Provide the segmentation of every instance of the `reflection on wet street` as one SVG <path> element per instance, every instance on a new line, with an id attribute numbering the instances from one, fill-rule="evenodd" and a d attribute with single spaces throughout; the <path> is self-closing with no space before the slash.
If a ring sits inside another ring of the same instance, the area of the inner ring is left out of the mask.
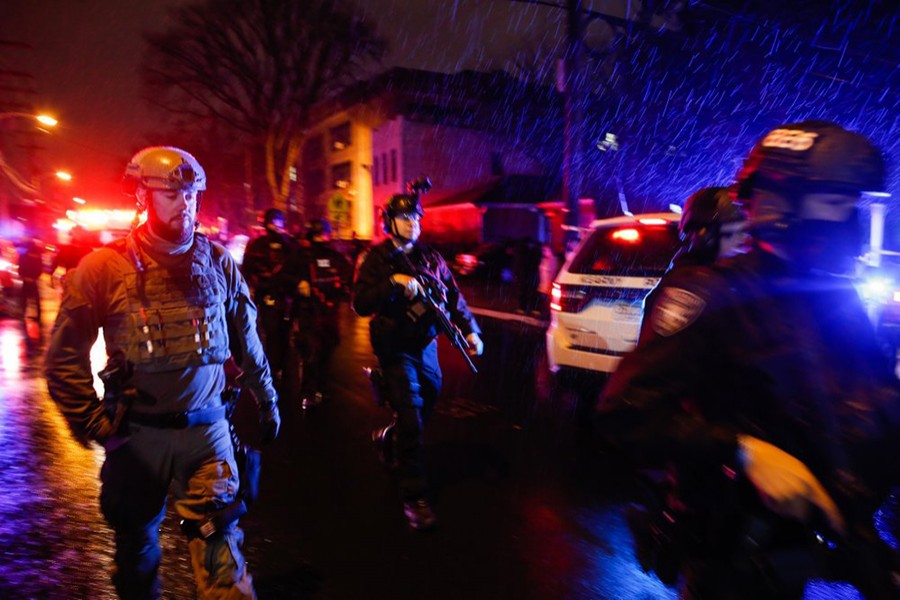
<path id="1" fill-rule="evenodd" d="M 64 422 L 50 399 L 40 376 L 40 332 L 32 321 L 25 328 L 19 320 L 2 320 L 0 324 L 0 490 L 0 564 L 0 593 L 6 597 L 43 597 L 48 593 L 47 581 L 62 583 L 77 596 L 88 597 L 111 593 L 108 574 L 112 558 L 109 533 L 99 517 L 97 504 L 98 488 L 97 473 L 104 454 L 98 449 L 88 450 L 81 447 L 69 436 Z M 56 592 L 62 597 L 63 587 Z"/>
<path id="2" fill-rule="evenodd" d="M 375 406 L 361 368 L 372 363 L 366 321 L 345 310 L 330 398 L 316 410 L 302 410 L 292 389 L 282 398 L 283 434 L 265 453 L 260 501 L 241 522 L 246 534 L 245 550 L 260 598 L 479 598 L 651 600 L 676 598 L 675 592 L 637 566 L 623 514 L 619 474 L 592 447 L 585 433 L 583 416 L 602 382 L 588 381 L 579 389 L 558 389 L 547 373 L 541 329 L 516 321 L 484 320 L 486 350 L 475 378 L 449 348 L 441 347 L 445 384 L 443 399 L 428 432 L 429 463 L 440 527 L 430 535 L 410 531 L 401 512 L 395 483 L 379 464 L 370 442 L 370 431 L 388 421 L 390 413 Z M 0 598 L 114 598 L 109 578 L 112 567 L 112 538 L 98 507 L 98 474 L 103 458 L 102 448 L 85 449 L 73 440 L 47 393 L 41 374 L 41 355 L 55 309 L 50 299 L 43 328 L 14 319 L 0 319 L 0 539 Z M 195 594 L 184 540 L 171 513 L 163 523 L 163 576 L 166 598 L 193 598 Z M 847 585 L 811 585 L 806 598 L 859 598 Z M 238 427 L 252 439 L 255 416 L 252 405 L 245 403 L 238 408 Z M 95 370 L 105 361 L 103 347 L 98 345 L 92 358 Z"/>
<path id="3" fill-rule="evenodd" d="M 51 299 L 42 328 L 34 320 L 0 319 L 0 488 L 3 492 L 0 496 L 0 598 L 101 598 L 116 597 L 110 582 L 113 552 L 112 536 L 99 511 L 99 470 L 105 455 L 100 447 L 84 448 L 71 437 L 65 422 L 49 396 L 42 375 L 42 355 L 56 305 Z M 193 585 L 189 578 L 189 566 L 174 568 L 167 564 L 169 588 L 174 597 L 193 597 Z M 102 365 L 105 359 L 103 345 L 99 343 L 92 355 L 95 365 Z M 163 543 L 180 542 L 179 537 L 172 535 Z M 167 548 L 171 559 L 175 558 L 174 548 Z"/>

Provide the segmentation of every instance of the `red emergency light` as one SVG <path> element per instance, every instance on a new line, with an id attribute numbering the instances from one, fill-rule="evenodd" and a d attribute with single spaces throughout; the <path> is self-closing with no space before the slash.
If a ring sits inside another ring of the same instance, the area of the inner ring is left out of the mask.
<path id="1" fill-rule="evenodd" d="M 636 228 L 627 228 L 625 229 L 620 229 L 616 230 L 612 233 L 611 238 L 616 241 L 628 243 L 636 243 L 640 241 L 641 234 Z"/>

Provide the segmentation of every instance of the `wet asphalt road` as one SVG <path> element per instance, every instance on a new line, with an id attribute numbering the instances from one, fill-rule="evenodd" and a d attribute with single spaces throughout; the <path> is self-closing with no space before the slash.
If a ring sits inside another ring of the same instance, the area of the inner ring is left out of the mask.
<path id="1" fill-rule="evenodd" d="M 330 397 L 325 404 L 304 412 L 292 392 L 282 399 L 283 435 L 264 451 L 261 497 L 242 523 L 246 536 L 245 550 L 260 598 L 359 599 L 363 598 L 420 599 L 640 599 L 675 598 L 674 592 L 636 566 L 619 504 L 622 489 L 614 465 L 609 465 L 586 443 L 577 394 L 554 387 L 545 365 L 542 330 L 517 320 L 482 319 L 486 351 L 478 361 L 480 373 L 473 377 L 449 347 L 441 346 L 445 391 L 427 434 L 429 463 L 439 527 L 433 532 L 415 532 L 406 525 L 394 482 L 377 460 L 370 438 L 371 431 L 389 421 L 390 413 L 373 402 L 361 367 L 372 363 L 366 321 L 344 310 L 342 341 L 337 353 Z M 72 441 L 40 377 L 41 351 L 56 307 L 52 296 L 47 299 L 43 332 L 16 319 L 0 321 L 0 598 L 114 598 L 109 579 L 112 553 L 111 534 L 99 513 L 97 475 L 104 456 L 102 449 L 84 449 Z M 171 513 L 163 523 L 165 598 L 194 598 L 193 585 L 186 544 Z M 810 588 L 807 598 L 857 598 L 855 591 L 839 586 L 817 586 Z M 252 441 L 254 414 L 246 400 L 238 409 L 239 429 Z"/>

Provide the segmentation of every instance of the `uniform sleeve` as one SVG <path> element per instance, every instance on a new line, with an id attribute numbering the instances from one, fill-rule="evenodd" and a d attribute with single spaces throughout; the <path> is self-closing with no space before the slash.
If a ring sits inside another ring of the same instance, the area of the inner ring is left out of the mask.
<path id="1" fill-rule="evenodd" d="M 258 404 L 277 402 L 278 397 L 273 385 L 270 368 L 258 335 L 257 326 L 257 310 L 250 297 L 248 286 L 231 256 L 218 246 L 217 253 L 222 265 L 227 286 L 226 317 L 228 327 L 230 348 L 235 361 L 242 371 L 241 384 L 252 392 Z"/>
<path id="2" fill-rule="evenodd" d="M 112 433 L 112 426 L 93 387 L 93 377 L 90 360 L 90 351 L 98 336 L 98 329 L 102 326 L 107 286 L 105 279 L 107 271 L 102 267 L 108 251 L 101 250 L 86 257 L 77 269 L 70 273 L 50 339 L 45 358 L 45 375 L 49 393 L 65 418 L 76 438 L 83 442 L 90 440 L 102 441 Z"/>
<path id="3" fill-rule="evenodd" d="M 241 270 L 245 278 L 252 285 L 258 285 L 257 279 L 263 270 L 262 265 L 262 238 L 258 237 L 250 241 L 246 248 Z"/>
<path id="4" fill-rule="evenodd" d="M 368 316 L 377 312 L 386 304 L 399 293 L 399 289 L 390 282 L 391 272 L 384 257 L 376 248 L 368 252 L 361 261 L 354 284 L 352 305 L 355 312 L 361 316 Z"/>
<path id="5" fill-rule="evenodd" d="M 643 327 L 637 349 L 625 356 L 603 390 L 597 406 L 595 424 L 600 435 L 644 463 L 658 464 L 674 452 L 684 457 L 705 461 L 730 462 L 736 453 L 736 431 L 725 425 L 714 425 L 700 417 L 699 412 L 691 407 L 691 402 L 708 394 L 708 374 L 715 369 L 722 356 L 722 346 L 716 341 L 715 322 L 725 317 L 724 307 L 708 295 L 708 283 L 698 278 L 691 281 L 671 281 L 657 288 L 657 295 L 644 319 L 651 319 Z M 728 390 L 715 390 L 726 403 Z"/>
<path id="6" fill-rule="evenodd" d="M 340 280 L 341 286 L 345 292 L 349 289 L 352 282 L 353 274 L 353 267 L 348 259 L 342 254 L 335 251 L 333 260 L 336 265 L 337 274 Z"/>
<path id="7" fill-rule="evenodd" d="M 468 306 L 466 301 L 446 262 L 442 256 L 438 255 L 439 259 L 440 277 L 447 289 L 447 301 L 451 319 L 456 326 L 467 336 L 472 333 L 480 334 L 481 330 Z"/>

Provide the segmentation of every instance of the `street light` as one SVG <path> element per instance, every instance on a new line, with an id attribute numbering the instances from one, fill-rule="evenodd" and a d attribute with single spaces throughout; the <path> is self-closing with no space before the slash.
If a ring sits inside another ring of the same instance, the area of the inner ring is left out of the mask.
<path id="1" fill-rule="evenodd" d="M 41 124 L 52 128 L 58 124 L 58 120 L 49 115 L 43 114 L 35 114 L 24 112 L 4 112 L 0 114 L 0 120 L 4 120 L 14 118 L 19 118 L 34 119 Z"/>
<path id="2" fill-rule="evenodd" d="M 21 191 L 31 194 L 35 194 L 39 191 L 26 180 L 17 170 L 7 163 L 1 149 L 0 151 L 0 170 L 11 182 L 16 187 Z M 0 121 L 17 118 L 34 119 L 40 124 L 49 127 L 54 127 L 59 123 L 56 119 L 49 115 L 43 114 L 36 114 L 12 111 L 0 113 Z M 0 200 L 0 218 L 4 218 L 7 216 L 5 203 Z"/>
<path id="3" fill-rule="evenodd" d="M 32 195 L 40 194 L 40 189 L 29 182 L 8 162 L 0 149 L 0 172 L 21 192 Z M 17 118 L 34 119 L 39 123 L 38 129 L 47 132 L 39 126 L 49 127 L 55 127 L 59 122 L 50 115 L 11 111 L 0 113 L 0 121 Z M 8 200 L 6 194 L 0 194 L 0 224 L 8 219 L 9 213 Z"/>
<path id="4" fill-rule="evenodd" d="M 65 171 L 60 170 L 55 173 L 55 176 L 59 179 L 66 182 L 70 182 L 72 179 L 72 175 L 69 173 Z"/>

